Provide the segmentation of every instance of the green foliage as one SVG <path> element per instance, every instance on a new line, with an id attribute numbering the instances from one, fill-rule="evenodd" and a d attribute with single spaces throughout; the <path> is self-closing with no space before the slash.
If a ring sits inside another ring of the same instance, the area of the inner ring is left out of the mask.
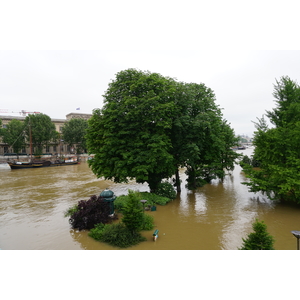
<path id="1" fill-rule="evenodd" d="M 99 224 L 95 224 L 94 228 L 92 228 L 88 234 L 90 236 L 96 240 L 101 241 L 103 236 L 103 231 L 104 233 L 105 228 L 111 226 L 111 224 L 97 223 Z"/>
<path id="2" fill-rule="evenodd" d="M 169 198 L 160 196 L 153 193 L 145 192 L 141 192 L 142 198 L 143 199 L 147 200 L 147 205 L 165 205 L 172 200 L 174 200 Z"/>
<path id="3" fill-rule="evenodd" d="M 154 227 L 154 218 L 153 216 L 146 213 L 144 213 L 143 216 L 143 222 L 140 230 L 152 230 Z"/>
<path id="4" fill-rule="evenodd" d="M 163 197 L 153 193 L 145 192 L 134 192 L 129 190 L 129 192 L 133 192 L 136 196 L 139 201 L 143 199 L 148 201 L 145 204 L 145 208 L 146 206 L 159 205 L 165 205 L 173 199 L 167 197 Z M 114 206 L 117 211 L 122 212 L 125 205 L 129 198 L 129 195 L 119 195 L 114 202 Z"/>
<path id="5" fill-rule="evenodd" d="M 128 199 L 124 205 L 123 210 L 122 209 L 123 216 L 122 221 L 130 231 L 135 232 L 139 231 L 142 225 L 143 221 L 143 214 L 142 205 L 139 198 L 138 193 L 131 191 L 129 191 L 128 195 Z"/>
<path id="6" fill-rule="evenodd" d="M 31 131 L 32 140 L 32 144 L 35 148 L 36 146 L 35 154 L 39 155 L 43 153 L 43 148 L 49 143 L 55 139 L 57 135 L 56 133 L 55 126 L 52 122 L 50 117 L 47 115 L 43 114 L 39 114 L 33 115 L 33 114 L 27 116 L 24 121 L 24 125 L 26 126 L 26 132 L 27 140 L 29 143 L 30 137 L 30 129 Z"/>
<path id="7" fill-rule="evenodd" d="M 139 183 L 148 182 L 151 190 L 156 188 L 163 178 L 171 177 L 174 172 L 174 162 L 170 150 L 171 146 L 170 131 L 177 107 L 174 102 L 174 81 L 158 74 L 128 69 L 117 74 L 115 80 L 111 82 L 104 96 L 104 105 L 102 110 L 94 110 L 92 118 L 88 120 L 89 126 L 87 132 L 87 144 L 89 153 L 96 154 L 89 163 L 93 171 L 97 176 L 117 182 L 128 182 L 128 178 L 134 178 Z"/>
<path id="8" fill-rule="evenodd" d="M 12 147 L 14 152 L 17 153 L 21 152 L 21 150 L 25 145 L 24 125 L 23 122 L 19 121 L 20 120 L 13 119 L 8 123 L 6 127 L 1 130 L 1 135 L 3 136 L 3 140 L 2 141 Z"/>
<path id="9" fill-rule="evenodd" d="M 246 155 L 243 155 L 243 156 L 239 163 L 242 168 L 247 168 L 247 166 L 255 167 L 259 167 L 260 165 L 260 163 L 253 155 L 250 157 Z"/>
<path id="10" fill-rule="evenodd" d="M 118 223 L 116 224 L 107 224 L 105 225 L 101 224 L 97 224 L 94 228 L 90 230 L 89 235 L 90 236 L 99 241 L 107 243 L 115 247 L 126 248 L 137 244 L 147 239 L 138 232 L 130 230 L 124 223 Z"/>
<path id="11" fill-rule="evenodd" d="M 76 145 L 76 152 L 79 153 L 83 152 L 86 148 L 86 132 L 88 125 L 88 124 L 87 120 L 81 119 L 71 119 L 63 126 L 62 131 L 64 141 L 70 145 L 70 147 L 72 147 Z"/>
<path id="12" fill-rule="evenodd" d="M 114 202 L 114 207 L 117 211 L 121 212 L 122 211 L 125 204 L 128 198 L 128 195 L 119 195 L 121 196 L 117 196 Z"/>
<path id="13" fill-rule="evenodd" d="M 264 221 L 259 222 L 256 218 L 256 221 L 252 224 L 253 232 L 249 234 L 248 235 L 246 239 L 241 239 L 243 240 L 243 244 L 241 248 L 238 250 L 274 250 L 274 239 L 267 231 L 267 227 Z"/>
<path id="14" fill-rule="evenodd" d="M 158 186 L 163 179 L 167 179 L 178 173 L 178 168 L 185 166 L 195 170 L 206 166 L 205 175 L 208 171 L 211 178 L 225 176 L 224 170 L 231 170 L 237 157 L 236 153 L 230 149 L 237 141 L 231 128 L 222 117 L 221 111 L 215 103 L 215 96 L 212 90 L 201 84 L 192 83 L 188 84 L 179 82 L 156 73 L 144 72 L 132 69 L 128 69 L 117 74 L 115 79 L 110 84 L 104 96 L 104 108 L 94 110 L 92 118 L 88 120 L 87 139 L 88 152 L 95 155 L 89 164 L 95 174 L 118 183 L 134 179 L 139 183 L 148 182 L 151 192 L 156 193 Z M 180 188 L 180 180 L 177 175 L 176 180 L 177 189 Z M 198 176 L 202 176 L 200 171 Z"/>
<path id="15" fill-rule="evenodd" d="M 287 77 L 282 77 L 275 87 L 274 95 L 276 99 L 277 107 L 271 111 L 267 112 L 270 121 L 275 127 L 269 129 L 264 118 L 260 119 L 256 126 L 257 131 L 255 133 L 253 142 L 255 146 L 254 157 L 259 164 L 260 169 L 256 170 L 250 168 L 246 168 L 246 175 L 250 178 L 250 182 L 244 183 L 249 186 L 250 191 L 256 192 L 260 191 L 267 194 L 271 199 L 278 200 L 292 201 L 300 204 L 300 108 L 300 87 L 298 84 Z"/>
<path id="16" fill-rule="evenodd" d="M 75 205 L 74 206 L 67 209 L 64 213 L 64 217 L 69 217 L 73 215 L 73 214 L 79 210 L 79 208 L 77 204 Z"/>
<path id="17" fill-rule="evenodd" d="M 175 199 L 177 195 L 174 189 L 172 184 L 166 181 L 159 184 L 157 189 L 156 192 L 157 195 L 171 199 Z"/>

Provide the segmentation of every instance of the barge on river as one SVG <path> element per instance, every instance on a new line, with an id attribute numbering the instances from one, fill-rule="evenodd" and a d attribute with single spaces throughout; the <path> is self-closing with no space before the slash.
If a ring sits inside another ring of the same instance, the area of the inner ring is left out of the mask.
<path id="1" fill-rule="evenodd" d="M 79 164 L 79 159 L 78 161 L 77 157 L 70 157 L 72 158 L 63 159 L 65 160 L 58 159 L 54 161 L 46 160 L 45 161 L 33 160 L 30 162 L 18 162 L 20 161 L 14 162 L 7 162 L 11 169 L 20 169 L 48 167 L 62 166 Z"/>

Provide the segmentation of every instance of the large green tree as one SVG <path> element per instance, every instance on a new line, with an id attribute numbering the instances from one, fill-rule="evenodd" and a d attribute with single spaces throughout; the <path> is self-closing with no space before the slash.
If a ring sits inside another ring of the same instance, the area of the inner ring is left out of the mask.
<path id="1" fill-rule="evenodd" d="M 86 148 L 86 132 L 88 125 L 87 120 L 81 119 L 72 119 L 65 123 L 65 124 L 62 129 L 62 139 L 72 147 L 76 146 L 76 152 L 78 153 L 82 153 Z"/>
<path id="2" fill-rule="evenodd" d="M 172 152 L 177 164 L 176 179 L 176 185 L 179 186 L 179 182 L 178 167 L 186 167 L 188 185 L 192 190 L 208 182 L 212 179 L 218 177 L 223 179 L 225 175 L 225 170 L 232 170 L 234 166 L 234 162 L 238 154 L 230 149 L 237 143 L 234 133 L 227 121 L 223 120 L 220 108 L 216 105 L 214 92 L 203 84 L 189 83 L 180 83 L 177 92 L 177 96 L 176 103 L 179 108 L 179 112 L 175 117 L 172 129 Z"/>
<path id="3" fill-rule="evenodd" d="M 134 179 L 139 183 L 148 182 L 151 191 L 155 191 L 163 178 L 168 178 L 174 174 L 174 159 L 169 150 L 172 146 L 170 133 L 177 108 L 174 101 L 175 92 L 174 81 L 155 73 L 144 72 L 132 69 L 128 69 L 117 74 L 115 80 L 111 82 L 104 96 L 104 109 L 95 109 L 89 124 L 87 142 L 89 153 L 94 153 L 95 156 L 89 163 L 94 173 L 116 182 L 126 182 L 130 179 Z"/>
<path id="4" fill-rule="evenodd" d="M 273 126 L 269 128 L 266 120 L 263 116 L 256 124 L 256 130 L 253 143 L 255 146 L 254 157 L 260 164 L 260 169 L 253 169 L 249 166 L 245 168 L 247 175 L 250 178 L 250 182 L 246 183 L 250 188 L 251 191 L 256 192 L 261 191 L 266 194 L 272 199 L 293 201 L 300 204 L 300 86 L 288 77 L 282 77 L 274 86 L 274 94 L 276 106 L 272 111 L 267 111 L 266 115 Z"/>
<path id="5" fill-rule="evenodd" d="M 24 122 L 26 126 L 26 130 L 27 140 L 30 141 L 30 135 L 32 142 L 32 146 L 36 148 L 35 150 L 35 154 L 43 154 L 43 148 L 46 146 L 56 138 L 57 138 L 57 133 L 55 129 L 55 125 L 52 123 L 51 119 L 48 115 L 42 114 L 33 114 L 29 115 L 25 118 Z"/>
<path id="6" fill-rule="evenodd" d="M 25 144 L 24 124 L 21 121 L 14 119 L 8 123 L 6 127 L 1 130 L 2 140 L 5 143 L 10 147 L 12 147 L 14 152 L 18 153 L 21 151 Z"/>
<path id="7" fill-rule="evenodd" d="M 215 103 L 215 96 L 212 90 L 208 88 L 203 84 L 189 84 L 178 82 L 173 79 L 164 77 L 159 74 L 129 69 L 118 73 L 115 80 L 111 82 L 104 98 L 104 107 L 94 111 L 93 115 L 89 122 L 87 141 L 89 153 L 94 153 L 95 157 L 89 162 L 95 174 L 119 182 L 126 182 L 129 178 L 134 179 L 138 182 L 147 182 L 152 192 L 156 191 L 161 180 L 176 175 L 176 185 L 179 192 L 180 183 L 178 168 L 187 167 L 192 189 L 200 185 L 196 181 L 201 178 L 209 180 L 218 176 L 223 177 L 223 168 L 232 168 L 235 155 L 230 148 L 234 142 L 234 135 L 230 127 L 222 118 L 221 111 Z"/>

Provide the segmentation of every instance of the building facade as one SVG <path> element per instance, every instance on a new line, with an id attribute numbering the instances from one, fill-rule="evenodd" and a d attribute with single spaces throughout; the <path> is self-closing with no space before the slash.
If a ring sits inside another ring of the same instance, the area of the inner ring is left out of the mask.
<path id="1" fill-rule="evenodd" d="M 62 133 L 62 128 L 66 122 L 74 118 L 79 118 L 87 120 L 92 116 L 92 114 L 74 113 L 70 113 L 66 115 L 66 119 L 51 119 L 55 126 L 56 131 L 60 133 Z M 72 153 L 75 150 L 71 148 L 61 140 L 59 145 L 49 145 L 46 149 L 45 147 L 43 153 L 48 154 L 46 153 L 60 155 L 58 154 L 63 155 Z M 0 115 L 0 119 L 2 120 L 2 127 L 5 128 L 10 121 L 14 119 L 22 121 L 24 121 L 26 117 L 24 116 L 6 116 Z M 0 138 L 0 155 L 8 155 L 13 153 L 13 151 L 12 147 L 8 147 L 8 145 L 2 142 L 1 137 Z M 30 154 L 30 148 L 28 144 L 27 147 L 23 149 L 21 153 L 24 154 Z"/>

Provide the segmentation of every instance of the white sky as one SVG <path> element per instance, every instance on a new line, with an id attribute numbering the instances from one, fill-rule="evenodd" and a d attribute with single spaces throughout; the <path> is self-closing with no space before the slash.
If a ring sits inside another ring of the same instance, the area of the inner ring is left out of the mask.
<path id="1" fill-rule="evenodd" d="M 1 110 L 18 112 L 22 110 L 43 112 L 53 118 L 63 118 L 80 107 L 78 112 L 91 113 L 94 108 L 102 107 L 103 101 L 102 96 L 117 72 L 129 68 L 133 68 L 155 72 L 186 82 L 204 83 L 216 93 L 216 102 L 223 110 L 223 115 L 238 134 L 252 135 L 254 128 L 252 121 L 274 107 L 273 88 L 276 79 L 286 75 L 297 81 L 300 77 L 300 52 L 297 44 L 298 34 L 293 32 L 297 27 L 296 1 L 266 1 L 249 2 L 235 1 L 212 1 L 207 2 L 189 0 L 184 2 L 168 1 L 119 1 L 111 0 L 106 3 L 99 1 L 51 1 L 48 6 L 41 1 L 23 1 L 11 3 L 1 3 L 0 12 L 0 34 L 1 39 L 0 64 L 0 115 L 20 115 L 9 113 L 1 113 Z"/>

